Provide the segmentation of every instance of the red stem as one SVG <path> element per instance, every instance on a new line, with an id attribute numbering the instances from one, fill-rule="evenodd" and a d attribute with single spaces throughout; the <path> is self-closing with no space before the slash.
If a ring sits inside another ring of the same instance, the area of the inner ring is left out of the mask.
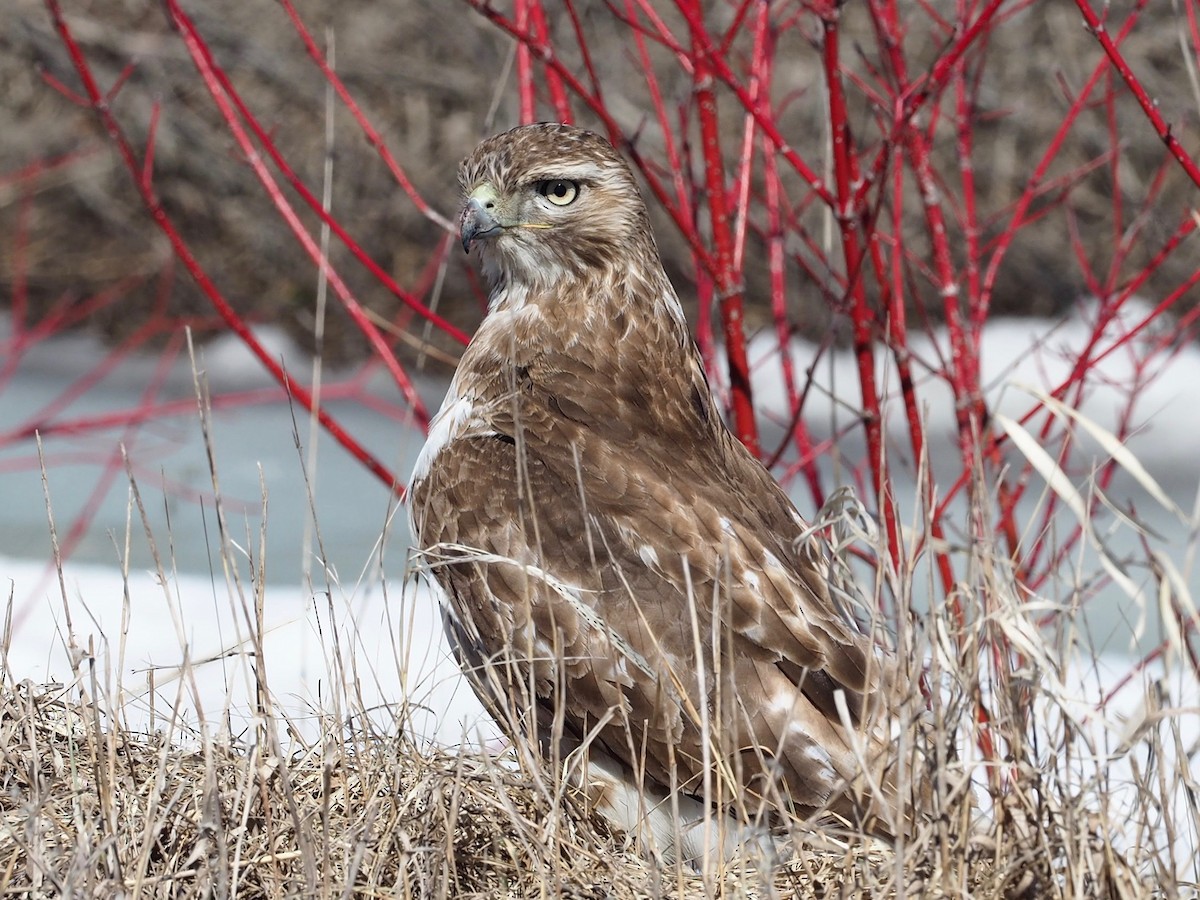
<path id="1" fill-rule="evenodd" d="M 270 199 L 303 248 L 319 269 L 323 270 L 330 286 L 359 329 L 382 360 L 422 426 L 428 425 L 429 414 L 411 381 L 381 334 L 340 276 L 324 256 L 317 241 L 309 233 L 284 195 L 243 128 L 241 122 L 223 89 L 207 47 L 190 20 L 178 5 L 177 0 L 166 0 L 167 7 L 202 78 L 230 131 Z"/>
<path id="2" fill-rule="evenodd" d="M 700 30 L 693 32 L 694 51 L 694 81 L 706 180 L 706 187 L 716 262 L 716 284 L 725 340 L 725 352 L 729 367 L 732 412 L 735 435 L 757 456 L 761 455 L 754 411 L 743 323 L 743 303 L 740 272 L 734 268 L 733 236 L 730 226 L 716 102 L 709 62 L 707 32 Z M 682 0 L 692 11 L 689 21 L 697 29 L 703 28 L 699 0 Z"/>
<path id="3" fill-rule="evenodd" d="M 318 66 L 327 82 L 332 86 L 363 132 L 369 143 L 377 152 L 404 192 L 420 212 L 449 233 L 455 233 L 454 225 L 429 205 L 415 189 L 404 170 L 391 153 L 382 137 L 366 117 L 340 78 L 329 65 L 324 55 L 292 4 L 291 0 L 278 0 L 304 44 L 310 56 Z"/>
<path id="4" fill-rule="evenodd" d="M 1147 4 L 1149 0 L 1140 0 L 1126 22 L 1117 42 L 1113 42 L 1105 24 L 1095 12 L 1087 0 L 1075 0 L 1076 4 L 1088 25 L 1089 30 L 1097 39 L 1109 59 L 1133 94 L 1156 133 L 1165 144 L 1172 155 L 1195 184 L 1200 188 L 1200 169 L 1172 132 L 1172 126 L 1167 123 L 1120 51 L 1118 46 L 1132 24 Z"/>
<path id="5" fill-rule="evenodd" d="M 151 185 L 141 178 L 141 167 L 131 145 L 99 89 L 89 65 L 62 13 L 58 0 L 45 0 L 61 40 L 83 85 L 86 96 L 118 153 L 152 219 L 169 241 L 176 256 L 228 326 L 254 354 L 278 382 L 308 410 L 315 413 L 323 425 L 337 441 L 379 478 L 402 495 L 403 488 L 387 467 L 354 440 L 328 412 L 314 405 L 310 392 L 292 378 L 254 336 L 244 321 L 228 303 L 196 259 L 162 207 Z"/>
<path id="6" fill-rule="evenodd" d="M 561 78 L 553 68 L 545 67 L 546 82 L 557 120 L 562 123 L 571 123 L 573 119 L 567 94 Z M 549 29 L 541 0 L 523 0 L 529 4 L 529 12 L 534 32 L 542 49 L 549 45 Z"/>
<path id="7" fill-rule="evenodd" d="M 433 311 L 411 292 L 404 289 L 379 265 L 326 209 L 320 199 L 303 181 L 287 161 L 268 131 L 251 112 L 240 95 L 234 88 L 226 73 L 217 65 L 209 47 L 196 34 L 197 48 L 203 56 L 209 69 L 216 78 L 224 94 L 232 101 L 243 121 L 248 125 L 258 141 L 289 184 L 298 192 L 310 210 L 320 218 L 359 262 L 397 298 L 440 331 L 464 346 L 469 342 L 470 336 Z"/>
<path id="8" fill-rule="evenodd" d="M 850 311 L 853 333 L 853 348 L 858 368 L 863 421 L 874 496 L 877 500 L 884 525 L 891 564 L 898 569 L 903 556 L 894 500 L 885 465 L 881 405 L 877 390 L 874 351 L 874 317 L 868 303 L 862 269 L 863 257 L 860 245 L 853 196 L 858 174 L 856 155 L 849 121 L 850 117 L 840 71 L 839 6 L 835 0 L 822 0 L 818 7 L 823 34 L 822 49 L 831 128 L 836 201 L 832 206 L 840 233 L 850 300 Z"/>
<path id="9" fill-rule="evenodd" d="M 516 48 L 516 66 L 519 122 L 525 124 L 533 123 L 536 119 L 536 96 L 533 77 L 533 70 L 529 43 L 517 43 Z M 516 26 L 523 31 L 530 31 L 529 10 L 529 0 L 514 0 L 514 18 Z"/>

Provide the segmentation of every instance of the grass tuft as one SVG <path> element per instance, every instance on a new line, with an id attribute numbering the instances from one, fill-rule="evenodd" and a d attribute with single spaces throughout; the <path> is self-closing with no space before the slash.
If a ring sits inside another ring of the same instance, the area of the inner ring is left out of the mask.
<path id="1" fill-rule="evenodd" d="M 913 660 L 924 660 L 929 695 L 898 738 L 916 783 L 930 785 L 909 837 L 893 844 L 836 827 L 794 823 L 788 832 L 795 856 L 771 870 L 737 866 L 708 877 L 643 859 L 587 811 L 585 799 L 508 747 L 434 747 L 413 737 L 403 718 L 422 704 L 415 697 L 394 697 L 397 723 L 383 727 L 352 673 L 378 665 L 353 641 L 345 641 L 327 683 L 344 684 L 335 713 L 317 708 L 314 722 L 297 729 L 266 677 L 258 679 L 251 724 L 239 737 L 203 718 L 187 728 L 174 716 L 166 733 L 141 731 L 94 672 L 104 661 L 81 652 L 71 684 L 16 683 L 7 667 L 0 695 L 0 894 L 29 896 L 240 897 L 326 896 L 650 898 L 749 897 L 807 898 L 908 896 L 1001 898 L 1193 896 L 1185 847 L 1194 847 L 1197 823 L 1194 734 L 1180 727 L 1191 711 L 1174 705 L 1168 679 L 1149 680 L 1145 705 L 1124 720 L 1082 703 L 1071 665 L 1029 625 L 1042 607 L 1021 606 L 1008 588 L 1011 570 L 978 545 L 962 550 L 971 557 L 958 599 L 915 615 L 913 598 L 901 596 L 912 624 L 898 639 Z M 852 590 L 850 564 L 862 542 L 884 539 L 858 522 L 841 497 L 823 519 L 838 581 Z M 984 635 L 999 628 L 1023 651 L 1021 665 L 1007 681 L 990 670 Z M 238 662 L 267 669 L 261 637 L 251 636 Z M 986 726 L 975 717 L 982 698 L 992 717 Z M 182 681 L 212 677 L 199 663 Z M 97 646 L 68 636 L 67 647 Z"/>

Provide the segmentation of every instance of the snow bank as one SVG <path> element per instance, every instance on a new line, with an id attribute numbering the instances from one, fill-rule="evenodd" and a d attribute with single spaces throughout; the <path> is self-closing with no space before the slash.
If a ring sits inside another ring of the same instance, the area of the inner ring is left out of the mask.
<path id="1" fill-rule="evenodd" d="M 93 666 L 101 691 L 119 704 L 127 728 L 163 728 L 169 709 L 174 706 L 185 724 L 218 723 L 227 715 L 235 733 L 251 723 L 255 692 L 252 668 L 254 609 L 221 581 L 195 576 L 171 575 L 165 584 L 152 572 L 131 572 L 127 581 L 113 568 L 68 563 L 65 568 L 66 603 L 55 578 L 47 579 L 44 565 L 0 557 L 0 586 L 17 597 L 35 595 L 7 654 L 9 679 L 71 683 L 73 652 L 89 684 Z M 449 745 L 492 738 L 497 733 L 448 652 L 437 605 L 427 585 L 381 582 L 344 597 L 335 585 L 331 598 L 295 587 L 267 585 L 263 605 L 263 660 L 279 711 L 295 721 L 301 733 L 311 738 L 320 732 L 315 711 L 335 712 L 347 684 L 356 680 L 362 708 L 375 710 L 378 723 L 394 731 L 399 717 L 417 738 Z M 68 646 L 68 613 L 76 649 Z M 339 657 L 346 671 L 337 675 Z"/>

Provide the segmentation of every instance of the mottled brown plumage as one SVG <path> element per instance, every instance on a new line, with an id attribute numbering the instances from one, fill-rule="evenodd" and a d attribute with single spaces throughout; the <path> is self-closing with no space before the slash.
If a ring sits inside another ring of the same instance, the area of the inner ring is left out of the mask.
<path id="1" fill-rule="evenodd" d="M 662 828 L 665 797 L 701 812 L 717 805 L 739 824 L 759 814 L 805 814 L 831 808 L 854 817 L 863 752 L 873 760 L 881 746 L 874 708 L 894 677 L 894 665 L 831 599 L 803 522 L 782 490 L 722 423 L 676 295 L 663 270 L 636 182 L 620 156 L 600 137 L 562 124 L 521 127 L 484 141 L 461 166 L 463 245 L 477 247 L 493 290 L 488 315 L 463 357 L 410 483 L 413 536 L 446 595 L 451 635 L 480 695 L 515 738 L 536 737 L 544 754 L 559 759 L 586 744 L 592 763 L 589 786 L 602 811 L 627 831 L 645 827 L 663 853 L 696 857 L 715 842 L 710 824 L 697 836 L 695 813 L 671 835 Z M 726 854 L 732 843 L 717 836 L 717 849 Z"/>

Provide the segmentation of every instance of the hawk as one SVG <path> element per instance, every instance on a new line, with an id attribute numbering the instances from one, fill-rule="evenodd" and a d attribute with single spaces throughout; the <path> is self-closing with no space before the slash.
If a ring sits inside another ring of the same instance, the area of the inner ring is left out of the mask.
<path id="1" fill-rule="evenodd" d="M 789 498 L 722 422 L 677 296 L 664 271 L 643 200 L 630 169 L 604 137 L 565 124 L 522 126 L 487 139 L 460 165 L 462 246 L 477 249 L 491 290 L 488 313 L 462 358 L 411 475 L 409 499 L 413 537 L 444 597 L 446 626 L 453 646 L 477 693 L 504 729 L 565 772 L 615 828 L 636 836 L 646 850 L 670 859 L 728 858 L 782 817 L 835 813 L 885 833 L 868 794 L 881 794 L 879 706 L 895 680 L 896 664 L 829 595 L 826 566 Z"/>

